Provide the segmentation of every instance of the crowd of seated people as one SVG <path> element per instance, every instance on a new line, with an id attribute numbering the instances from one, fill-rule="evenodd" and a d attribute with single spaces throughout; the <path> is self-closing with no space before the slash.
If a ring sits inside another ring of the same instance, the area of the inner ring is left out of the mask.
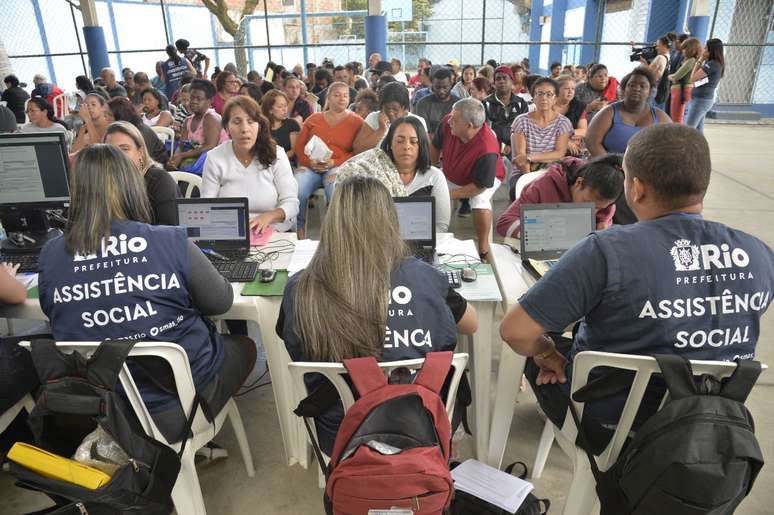
<path id="1" fill-rule="evenodd" d="M 180 194 L 168 170 L 201 174 L 201 197 L 248 197 L 250 229 L 306 234 L 307 202 L 320 187 L 329 203 L 317 251 L 308 268 L 288 281 L 276 330 L 294 360 L 333 361 L 366 355 L 388 360 L 420 357 L 430 350 L 453 350 L 458 334 L 472 334 L 477 328 L 476 313 L 436 270 L 410 256 L 401 238 L 391 196 L 433 196 L 437 232 L 448 231 L 454 201 L 460 201 L 460 216 L 471 212 L 480 259 L 489 260 L 493 196 L 509 173 L 512 194 L 520 176 L 540 172 L 495 223 L 500 236 L 519 237 L 519 207 L 526 203 L 593 202 L 598 231 L 569 252 L 552 274 L 540 281 L 504 319 L 501 334 L 516 352 L 531 356 L 527 373 L 550 420 L 557 421 L 567 408 L 555 398 L 564 393 L 564 365 L 580 349 L 649 353 L 647 321 L 625 305 L 626 295 L 603 297 L 606 288 L 643 292 L 648 282 L 631 272 L 654 240 L 669 249 L 674 226 L 685 227 L 692 241 L 738 241 L 755 257 L 756 275 L 770 292 L 774 278 L 771 250 L 756 239 L 700 218 L 701 203 L 709 178 L 709 150 L 700 134 L 672 121 L 652 100 L 657 78 L 650 63 L 639 65 L 618 82 L 603 64 L 551 68 L 549 77 L 530 72 L 529 62 L 437 65 L 422 57 L 416 74 L 407 77 L 400 61 L 371 56 L 365 76 L 360 63 L 283 66 L 271 62 L 262 74 L 251 70 L 244 79 L 229 65 L 207 77 L 209 60 L 185 44 L 167 48 L 168 59 L 160 64 L 155 85 L 144 72 L 122 71 L 123 84 L 107 69 L 96 84 L 84 76 L 77 80 L 79 103 L 77 135 L 70 149 L 74 162 L 70 223 L 63 238 L 48 245 L 41 256 L 40 299 L 56 339 L 99 340 L 143 332 L 142 323 L 86 329 L 74 321 L 73 311 L 95 309 L 95 302 L 61 304 L 52 301 L 53 290 L 74 281 L 71 264 L 78 254 L 93 254 L 102 238 L 124 234 L 148 239 L 148 269 L 178 277 L 174 287 L 131 302 L 163 302 L 165 311 L 185 318 L 169 337 L 187 350 L 197 388 L 203 391 L 208 412 L 217 412 L 241 385 L 255 362 L 255 345 L 241 336 L 220 336 L 206 317 L 227 311 L 232 301 L 232 289 L 176 225 L 175 200 Z M 684 60 L 667 76 L 671 84 L 669 107 L 678 122 L 701 127 L 724 69 L 722 43 L 709 41 L 703 53 L 696 39 L 669 42 Z M 5 77 L 9 116 L 21 122 L 21 131 L 72 130 L 69 122 L 56 118 L 49 97 L 54 88 L 43 79 L 29 103 L 18 78 Z M 141 378 L 139 385 L 162 432 L 174 441 L 181 429 L 181 407 Z M 433 333 L 432 347 L 382 346 L 386 329 L 422 329 Z M 410 318 L 391 317 L 386 292 L 400 284 L 412 289 L 418 308 Z M 342 413 L 338 406 L 316 421 L 323 450 L 330 451 Z M 23 302 L 12 268 L 0 267 L 0 302 Z M 542 336 L 585 317 L 571 351 Z M 151 127 L 172 127 L 178 146 L 171 155 Z M 0 370 L 10 361 L 21 375 L 26 367 L 15 347 L 4 347 Z M 675 298 L 674 287 L 657 277 L 642 278 L 659 285 L 658 298 Z M 312 159 L 310 147 L 325 145 L 331 152 L 326 159 Z M 151 362 L 141 364 L 147 375 L 169 377 Z M 652 258 L 654 274 L 673 265 Z M 29 378 L 15 382 L 24 392 L 35 386 Z M 690 357 L 723 358 L 706 350 Z M 574 271 L 587 269 L 590 280 L 583 282 Z M 142 274 L 146 265 L 136 265 L 127 273 Z M 94 274 L 94 281 L 107 280 L 107 271 Z M 15 389 L 0 405 L 15 401 Z M 625 332 L 636 325 L 640 333 Z"/>

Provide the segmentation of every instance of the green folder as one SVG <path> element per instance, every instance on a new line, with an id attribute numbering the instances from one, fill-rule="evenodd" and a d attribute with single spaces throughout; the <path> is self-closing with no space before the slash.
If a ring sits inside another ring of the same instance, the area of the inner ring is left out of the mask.
<path id="1" fill-rule="evenodd" d="M 30 299 L 38 299 L 39 297 L 39 291 L 37 286 L 27 290 L 27 298 Z"/>
<path id="2" fill-rule="evenodd" d="M 241 295 L 246 296 L 282 296 L 288 280 L 288 274 L 287 270 L 277 270 L 275 278 L 272 282 L 266 283 L 260 283 L 260 271 L 253 282 L 247 283 L 242 287 Z"/>

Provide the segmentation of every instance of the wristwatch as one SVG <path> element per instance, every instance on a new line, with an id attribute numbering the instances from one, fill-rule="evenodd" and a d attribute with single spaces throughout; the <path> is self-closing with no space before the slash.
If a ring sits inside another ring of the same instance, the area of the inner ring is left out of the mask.
<path id="1" fill-rule="evenodd" d="M 552 355 L 556 350 L 555 346 L 552 344 L 550 348 L 547 350 L 533 356 L 533 358 L 541 359 L 545 359 Z"/>

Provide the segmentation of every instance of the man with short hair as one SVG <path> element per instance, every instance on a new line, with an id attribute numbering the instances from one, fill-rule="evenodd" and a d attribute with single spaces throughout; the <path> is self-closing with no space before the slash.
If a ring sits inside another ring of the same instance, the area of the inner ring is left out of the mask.
<path id="1" fill-rule="evenodd" d="M 45 75 L 39 74 L 35 74 L 33 78 L 33 83 L 35 86 L 30 95 L 32 97 L 40 97 L 45 98 L 53 106 L 53 99 L 57 96 L 65 92 L 55 84 L 49 83 Z"/>
<path id="2" fill-rule="evenodd" d="M 523 113 L 527 113 L 529 109 L 527 102 L 522 98 L 514 93 L 513 89 L 514 75 L 510 66 L 502 65 L 495 70 L 494 77 L 495 92 L 485 99 L 483 103 L 487 114 L 487 118 L 503 149 L 503 153 L 509 155 L 510 151 L 511 127 L 516 117 Z"/>
<path id="3" fill-rule="evenodd" d="M 334 81 L 339 82 L 343 82 L 352 88 L 352 76 L 346 66 L 341 65 L 337 65 L 334 69 L 333 73 Z"/>
<path id="4" fill-rule="evenodd" d="M 473 98 L 467 98 L 454 102 L 452 112 L 445 116 L 433 135 L 431 145 L 431 157 L 433 164 L 443 160 L 443 172 L 448 181 L 451 199 L 470 199 L 479 253 L 482 260 L 486 260 L 489 252 L 489 237 L 492 225 L 492 208 L 491 199 L 504 177 L 504 168 L 500 154 L 497 138 L 486 122 L 486 115 L 483 103 Z"/>
<path id="5" fill-rule="evenodd" d="M 379 53 L 373 53 L 369 56 L 368 61 L 369 70 L 370 69 L 375 68 L 376 64 L 381 61 L 383 60 L 381 54 Z"/>
<path id="6" fill-rule="evenodd" d="M 148 89 L 154 89 L 149 78 L 145 72 L 137 71 L 134 76 L 135 92 L 131 98 L 133 104 L 137 106 L 142 106 L 142 93 Z M 164 92 L 157 89 L 162 98 L 164 105 L 168 105 L 169 101 Z"/>
<path id="7" fill-rule="evenodd" d="M 134 72 L 128 67 L 122 70 L 122 75 L 123 81 L 119 83 L 125 88 L 127 92 L 127 96 L 131 97 L 135 92 Z"/>
<path id="8" fill-rule="evenodd" d="M 452 73 L 448 68 L 440 67 L 433 72 L 432 79 L 431 93 L 417 102 L 414 108 L 414 113 L 425 120 L 429 134 L 434 134 L 439 126 L 443 117 L 447 115 L 451 111 L 455 101 L 460 99 L 451 93 L 452 83 Z"/>
<path id="9" fill-rule="evenodd" d="M 392 58 L 390 62 L 392 76 L 399 82 L 403 83 L 404 85 L 408 83 L 408 79 L 405 73 L 401 69 L 402 65 L 401 61 L 396 58 Z"/>
<path id="10" fill-rule="evenodd" d="M 754 358 L 761 318 L 774 295 L 774 252 L 764 243 L 751 235 L 702 218 L 703 201 L 711 175 L 710 148 L 700 132 L 680 124 L 657 124 L 641 130 L 629 142 L 623 161 L 625 198 L 640 222 L 592 233 L 563 255 L 553 268 L 527 292 L 504 318 L 500 330 L 502 338 L 519 354 L 531 357 L 524 371 L 543 410 L 552 422 L 561 427 L 566 415 L 570 383 L 567 374 L 576 353 L 588 350 L 640 355 L 677 354 L 689 359 L 726 361 Z M 582 421 L 595 452 L 606 445 L 612 433 L 604 427 L 618 422 L 627 394 L 620 394 L 586 404 Z M 640 413 L 642 421 L 657 410 L 664 389 L 649 388 Z M 579 327 L 571 344 L 559 347 L 546 333 L 560 332 L 580 319 Z"/>
<path id="11" fill-rule="evenodd" d="M 418 64 L 417 73 L 409 79 L 408 84 L 409 87 L 418 87 L 421 83 L 421 76 L 422 72 L 425 68 L 429 68 L 433 65 L 429 59 L 423 57 L 418 60 Z"/>
<path id="12" fill-rule="evenodd" d="M 550 78 L 554 79 L 555 81 L 561 75 L 562 69 L 562 64 L 559 62 L 553 62 L 550 67 Z"/>
<path id="13" fill-rule="evenodd" d="M 103 68 L 100 74 L 100 78 L 104 81 L 104 86 L 106 90 L 111 98 L 122 97 L 127 97 L 128 95 L 126 89 L 117 82 L 115 74 L 113 70 L 109 68 Z"/>

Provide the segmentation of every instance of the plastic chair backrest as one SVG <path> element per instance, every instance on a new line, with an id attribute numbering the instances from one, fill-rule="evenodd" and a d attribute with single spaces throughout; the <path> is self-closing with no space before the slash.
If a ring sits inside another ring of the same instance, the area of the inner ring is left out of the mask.
<path id="1" fill-rule="evenodd" d="M 152 356 L 165 360 L 169 365 L 172 371 L 178 396 L 187 419 L 194 402 L 195 388 L 192 374 L 186 352 L 182 347 L 174 343 L 162 342 L 137 342 L 129 353 L 129 357 L 146 356 Z M 125 363 L 123 369 L 119 376 L 124 391 L 143 428 L 148 435 L 168 445 L 168 443 L 153 421 L 129 369 Z M 101 342 L 57 342 L 57 348 L 64 352 L 78 352 L 89 357 L 99 346 Z M 196 414 L 192 428 L 194 434 L 198 433 L 211 425 L 200 409 Z M 18 345 L 30 349 L 30 342 L 25 341 Z"/>
<path id="2" fill-rule="evenodd" d="M 354 403 L 354 396 L 343 376 L 348 373 L 342 363 L 300 362 L 290 362 L 288 366 L 293 382 L 293 387 L 297 395 L 296 401 L 299 401 L 308 395 L 303 378 L 305 374 L 316 373 L 324 375 L 335 387 L 342 401 L 345 413 Z M 447 413 L 451 422 L 453 414 L 457 390 L 468 359 L 468 353 L 455 353 L 452 360 L 452 366 L 454 371 L 445 403 Z M 403 367 L 413 371 L 421 369 L 424 359 L 407 360 L 388 362 L 380 362 L 378 367 L 388 376 L 395 369 Z"/>
<path id="3" fill-rule="evenodd" d="M 174 155 L 175 149 L 175 132 L 172 128 L 160 126 L 154 126 L 150 128 L 156 133 L 161 142 L 166 144 L 167 139 L 171 142 L 170 157 Z"/>
<path id="4" fill-rule="evenodd" d="M 69 93 L 63 93 L 58 95 L 53 98 L 53 105 L 54 113 L 57 118 L 62 118 L 68 114 L 69 114 Z"/>
<path id="5" fill-rule="evenodd" d="M 532 172 L 524 174 L 518 179 L 515 188 L 515 198 L 518 199 L 520 195 L 523 190 L 527 185 L 541 176 L 546 173 L 546 170 L 540 170 L 538 171 Z"/>
<path id="6" fill-rule="evenodd" d="M 652 375 L 660 373 L 660 368 L 655 358 L 649 356 L 609 353 L 593 351 L 585 351 L 577 354 L 573 361 L 573 373 L 571 391 L 575 392 L 580 388 L 587 384 L 591 370 L 598 367 L 605 367 L 635 371 L 635 377 L 613 437 L 607 447 L 597 460 L 600 471 L 605 471 L 615 463 L 629 434 Z M 690 361 L 694 376 L 708 374 L 720 379 L 729 377 L 736 368 L 736 363 L 716 361 Z M 565 436 L 574 441 L 577 434 L 577 429 L 570 416 L 567 416 L 562 432 Z M 584 404 L 573 401 L 578 413 L 581 418 Z M 768 367 L 762 364 L 764 370 Z"/>
<path id="7" fill-rule="evenodd" d="M 177 183 L 185 183 L 186 185 L 185 191 L 182 192 L 184 198 L 191 198 L 194 188 L 198 188 L 201 192 L 202 180 L 200 176 L 187 172 L 177 171 L 168 172 Z"/>

